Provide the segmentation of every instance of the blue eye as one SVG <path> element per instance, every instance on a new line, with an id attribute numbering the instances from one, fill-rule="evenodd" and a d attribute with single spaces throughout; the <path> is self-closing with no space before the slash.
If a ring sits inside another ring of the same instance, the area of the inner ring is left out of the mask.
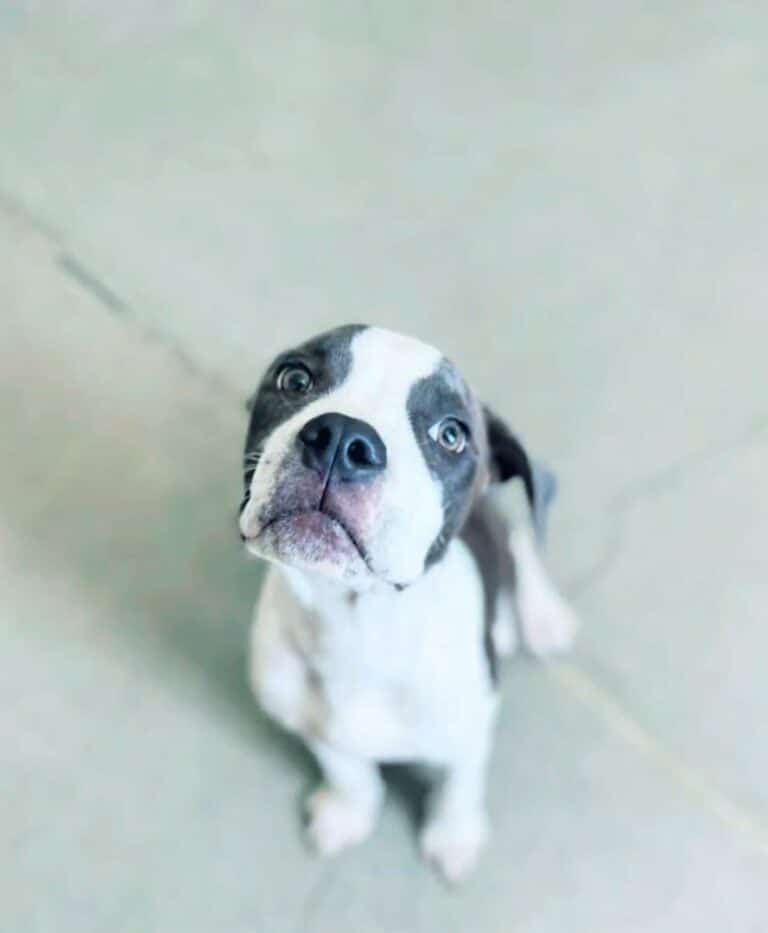
<path id="1" fill-rule="evenodd" d="M 468 429 L 457 419 L 449 416 L 431 427 L 428 433 L 431 439 L 451 453 L 460 454 L 465 450 L 468 439 Z"/>
<path id="2" fill-rule="evenodd" d="M 278 390 L 288 395 L 298 396 L 306 394 L 313 387 L 313 378 L 309 370 L 304 366 L 300 364 L 289 364 L 282 366 L 277 375 L 276 384 Z"/>

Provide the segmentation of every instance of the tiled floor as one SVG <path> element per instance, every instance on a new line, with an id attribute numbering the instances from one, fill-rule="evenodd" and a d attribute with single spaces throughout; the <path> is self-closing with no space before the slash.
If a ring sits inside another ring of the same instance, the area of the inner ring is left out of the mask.
<path id="1" fill-rule="evenodd" d="M 768 929 L 768 491 L 768 277 L 768 125 L 763 118 L 768 77 L 768 14 L 759 5 L 678 3 L 674 9 L 591 0 L 563 9 L 519 4 L 254 4 L 62 2 L 47 6 L 12 0 L 0 9 L 0 928 L 10 932 L 425 933 L 763 932 Z M 420 863 L 413 843 L 414 789 L 399 775 L 378 834 L 359 850 L 331 863 L 316 862 L 302 844 L 297 806 L 316 775 L 305 752 L 268 725 L 251 704 L 244 676 L 245 633 L 260 574 L 240 553 L 234 527 L 244 398 L 272 352 L 315 330 L 343 320 L 376 321 L 423 336 L 447 350 L 560 476 L 563 488 L 551 531 L 551 565 L 585 621 L 578 648 L 569 660 L 547 667 L 511 663 L 490 788 L 496 835 L 476 877 L 461 892 L 446 891 Z"/>

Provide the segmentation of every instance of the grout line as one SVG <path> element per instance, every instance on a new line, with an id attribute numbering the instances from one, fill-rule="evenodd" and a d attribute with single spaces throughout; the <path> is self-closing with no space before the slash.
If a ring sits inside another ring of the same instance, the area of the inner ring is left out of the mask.
<path id="1" fill-rule="evenodd" d="M 20 222 L 45 239 L 52 247 L 57 248 L 61 243 L 61 238 L 52 226 L 33 213 L 20 200 L 0 188 L 0 212 L 16 222 Z"/>
<path id="2" fill-rule="evenodd" d="M 628 745 L 671 777 L 723 824 L 745 836 L 763 853 L 768 854 L 768 829 L 758 817 L 730 798 L 712 783 L 707 776 L 696 770 L 667 748 L 650 732 L 624 709 L 615 697 L 575 664 L 568 662 L 553 662 L 545 666 L 546 671 L 561 687 L 604 721 L 608 727 Z"/>
<path id="3" fill-rule="evenodd" d="M 218 372 L 207 368 L 192 357 L 177 337 L 136 313 L 135 309 L 69 249 L 66 239 L 57 231 L 30 211 L 22 202 L 0 189 L 0 213 L 23 224 L 44 239 L 51 251 L 51 258 L 58 268 L 109 312 L 120 316 L 138 330 L 145 340 L 154 341 L 162 345 L 187 372 L 203 381 L 216 391 L 239 404 L 244 406 L 245 394 Z"/>
<path id="4" fill-rule="evenodd" d="M 68 253 L 62 251 L 57 258 L 57 262 L 60 268 L 112 312 L 122 314 L 129 310 L 125 303 L 107 286 L 86 268 L 74 257 Z"/>
<path id="5" fill-rule="evenodd" d="M 319 874 L 308 890 L 302 901 L 297 921 L 291 933 L 306 933 L 311 927 L 314 917 L 328 897 L 332 893 L 338 878 L 337 864 L 330 860 L 320 869 Z"/>
<path id="6" fill-rule="evenodd" d="M 718 459 L 763 441 L 768 425 L 768 413 L 760 412 L 730 437 L 726 437 L 692 451 L 673 462 L 652 473 L 634 479 L 614 493 L 607 503 L 607 512 L 623 513 L 634 507 L 639 502 L 654 497 L 671 489 L 697 471 L 710 465 Z"/>
<path id="7" fill-rule="evenodd" d="M 617 514 L 610 519 L 601 550 L 592 564 L 585 570 L 564 583 L 562 588 L 569 601 L 573 602 L 588 592 L 594 584 L 601 580 L 610 570 L 623 554 L 626 530 L 624 514 Z"/>
<path id="8" fill-rule="evenodd" d="M 763 443 L 768 433 L 768 413 L 762 412 L 756 416 L 736 434 L 730 438 L 694 451 L 652 473 L 633 479 L 615 492 L 606 503 L 604 508 L 606 531 L 603 537 L 603 547 L 591 566 L 565 583 L 563 588 L 571 600 L 579 598 L 607 573 L 622 555 L 626 537 L 628 516 L 637 505 L 648 501 L 668 490 L 718 459 L 758 443 Z"/>
<path id="9" fill-rule="evenodd" d="M 70 252 L 59 250 L 54 259 L 60 270 L 72 278 L 75 283 L 110 312 L 121 317 L 133 327 L 137 327 L 145 340 L 157 342 L 164 347 L 184 370 L 230 400 L 243 400 L 244 396 L 218 372 L 207 368 L 192 357 L 178 338 L 172 334 L 141 318 L 117 293 Z"/>

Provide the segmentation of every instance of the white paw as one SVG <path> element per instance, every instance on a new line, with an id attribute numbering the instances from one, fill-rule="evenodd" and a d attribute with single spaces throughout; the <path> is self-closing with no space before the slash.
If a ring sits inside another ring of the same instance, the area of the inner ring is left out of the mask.
<path id="1" fill-rule="evenodd" d="M 421 847 L 424 857 L 435 865 L 444 878 L 453 885 L 465 880 L 475 867 L 479 854 L 488 837 L 487 819 L 482 813 L 475 816 L 450 819 L 441 816 L 429 822 L 421 834 Z"/>
<path id="2" fill-rule="evenodd" d="M 323 786 L 310 795 L 306 804 L 308 823 L 307 831 L 310 841 L 318 853 L 324 856 L 332 856 L 347 848 L 363 841 L 371 832 L 375 823 L 376 813 L 375 808 L 367 807 L 331 788 Z"/>
<path id="3" fill-rule="evenodd" d="M 513 530 L 510 540 L 510 546 L 516 563 L 517 575 L 516 601 L 524 642 L 532 654 L 540 657 L 565 651 L 571 647 L 578 625 L 577 617 L 559 594 L 550 580 L 527 530 L 521 528 Z"/>
<path id="4" fill-rule="evenodd" d="M 570 649 L 579 626 L 578 618 L 568 605 L 554 590 L 542 595 L 521 614 L 523 618 L 523 626 L 525 642 L 531 653 L 538 657 L 562 653 Z"/>
<path id="5" fill-rule="evenodd" d="M 511 625 L 505 620 L 500 620 L 493 625 L 492 632 L 493 645 L 498 656 L 503 658 L 510 657 L 514 654 L 517 646 L 517 641 L 515 632 Z"/>

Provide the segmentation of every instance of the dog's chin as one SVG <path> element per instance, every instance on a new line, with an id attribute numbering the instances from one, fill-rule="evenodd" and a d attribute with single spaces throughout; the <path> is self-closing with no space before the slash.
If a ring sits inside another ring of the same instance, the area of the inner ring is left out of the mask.
<path id="1" fill-rule="evenodd" d="M 371 573 L 360 547 L 352 538 L 348 530 L 338 521 L 324 512 L 310 510 L 282 515 L 271 519 L 255 537 L 245 539 L 245 547 L 251 554 L 295 568 L 309 571 L 344 580 L 349 580 L 370 577 Z"/>

